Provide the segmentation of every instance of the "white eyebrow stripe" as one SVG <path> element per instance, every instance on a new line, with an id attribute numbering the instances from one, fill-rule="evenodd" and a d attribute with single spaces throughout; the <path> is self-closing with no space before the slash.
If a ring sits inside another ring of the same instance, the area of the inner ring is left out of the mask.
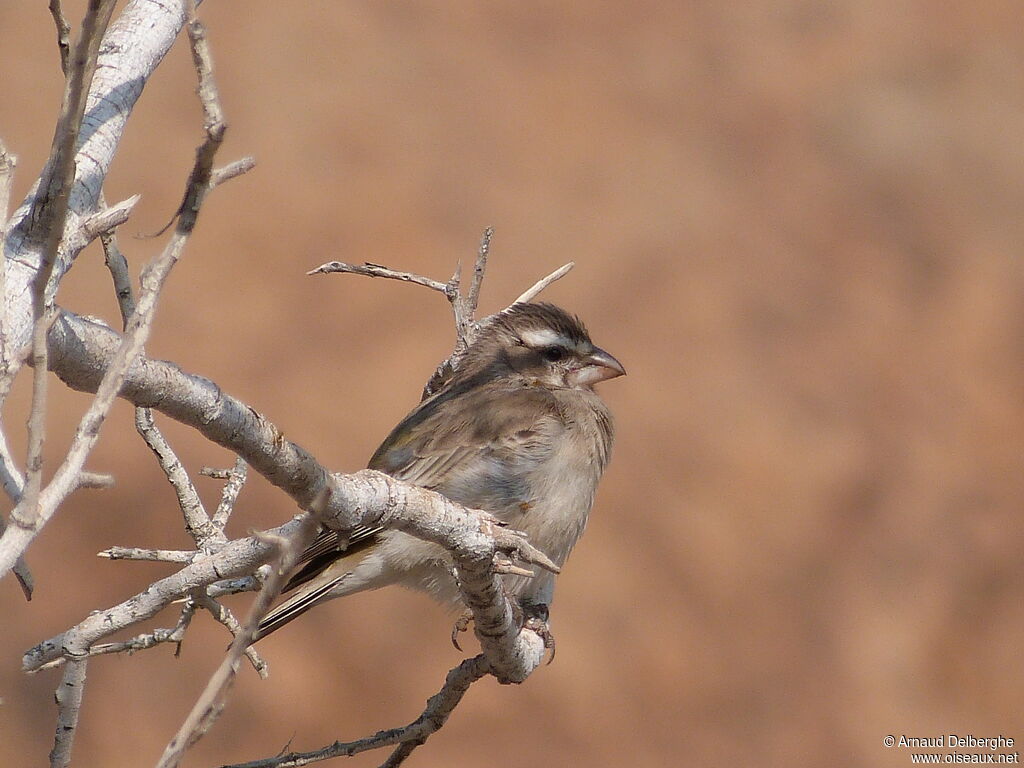
<path id="1" fill-rule="evenodd" d="M 554 345 L 571 346 L 565 337 L 552 329 L 544 328 L 527 330 L 521 333 L 521 339 L 526 346 L 537 349 Z"/>

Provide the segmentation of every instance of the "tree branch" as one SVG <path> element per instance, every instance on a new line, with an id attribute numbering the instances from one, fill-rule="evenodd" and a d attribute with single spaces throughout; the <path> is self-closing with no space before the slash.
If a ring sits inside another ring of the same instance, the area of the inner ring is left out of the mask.
<path id="1" fill-rule="evenodd" d="M 513 304 L 530 302 L 540 293 L 550 285 L 565 276 L 575 266 L 575 262 L 569 262 L 540 280 L 516 298 Z"/>
<path id="2" fill-rule="evenodd" d="M 40 500 L 46 407 L 48 356 L 46 336 L 52 316 L 47 310 L 49 285 L 68 214 L 70 194 L 75 174 L 75 152 L 85 112 L 87 95 L 96 67 L 99 44 L 114 7 L 114 0 L 90 0 L 70 66 L 63 101 L 51 150 L 51 160 L 40 179 L 40 189 L 27 216 L 26 241 L 39 244 L 40 263 L 32 282 L 32 361 L 34 372 L 28 431 L 28 449 L 24 491 L 11 516 L 11 527 L 3 534 L 6 541 L 13 530 L 16 538 L 28 542 L 44 521 Z M 13 558 L 0 556 L 0 575 L 7 571 L 24 551 L 23 546 L 14 552 Z"/>
<path id="3" fill-rule="evenodd" d="M 67 219 L 63 227 L 63 239 L 66 244 L 82 242 L 76 235 L 84 220 L 97 210 L 103 183 L 132 110 L 148 79 L 172 44 L 185 21 L 184 0 L 129 0 L 118 18 L 110 27 L 99 52 L 74 159 L 75 176 L 68 195 Z M 4 244 L 4 263 L 6 282 L 3 311 L 6 328 L 4 356 L 10 361 L 29 342 L 32 322 L 30 288 L 42 262 L 42 248 L 37 238 L 29 237 L 32 226 L 30 211 L 36 210 L 48 187 L 41 178 L 11 218 Z M 59 279 L 74 261 L 78 251 L 71 249 L 60 252 L 53 266 L 53 282 Z"/>
<path id="4" fill-rule="evenodd" d="M 86 676 L 87 658 L 83 657 L 69 659 L 66 663 L 63 676 L 55 696 L 58 707 L 58 716 L 53 749 L 50 754 L 50 768 L 63 768 L 70 763 L 72 746 L 77 729 L 79 715 L 83 698 Z"/>
<path id="5" fill-rule="evenodd" d="M 207 732 L 219 715 L 223 707 L 222 700 L 235 677 L 241 657 L 245 654 L 251 644 L 259 621 L 265 614 L 285 583 L 288 574 L 317 532 L 318 526 L 315 515 L 308 513 L 299 517 L 297 529 L 289 537 L 266 537 L 275 549 L 278 557 L 277 566 L 265 583 L 251 610 L 245 626 L 235 636 L 228 653 L 221 663 L 175 736 L 169 742 L 156 768 L 175 768 L 180 762 L 186 750 Z"/>
<path id="6" fill-rule="evenodd" d="M 450 283 L 444 283 L 413 273 L 394 270 L 381 265 L 368 262 L 361 265 L 354 265 L 339 261 L 332 261 L 323 264 L 316 268 L 307 272 L 306 275 L 337 273 L 344 273 L 392 279 L 419 285 L 441 293 L 447 296 L 450 290 Z"/>
<path id="7" fill-rule="evenodd" d="M 428 737 L 442 727 L 471 685 L 489 672 L 487 660 L 483 654 L 464 661 L 449 672 L 441 690 L 428 700 L 426 707 L 417 720 L 402 728 L 384 730 L 370 737 L 350 742 L 337 742 L 322 749 L 308 752 L 295 752 L 275 757 L 226 766 L 221 768 L 293 768 L 336 757 L 349 756 L 395 744 L 400 745 L 384 765 L 398 765 L 417 746 L 425 742 Z"/>

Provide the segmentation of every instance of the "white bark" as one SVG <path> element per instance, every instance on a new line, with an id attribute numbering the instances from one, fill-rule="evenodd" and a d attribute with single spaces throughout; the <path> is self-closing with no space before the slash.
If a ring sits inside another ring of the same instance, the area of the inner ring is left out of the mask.
<path id="1" fill-rule="evenodd" d="M 129 116 L 148 79 L 174 42 L 186 19 L 186 3 L 182 0 L 130 0 L 118 19 L 111 25 L 100 47 L 97 67 L 87 101 L 76 157 L 75 181 L 70 193 L 69 208 L 59 257 L 54 266 L 54 280 L 58 282 L 87 242 L 83 234 L 88 231 L 86 223 L 99 209 L 102 186 L 116 152 Z M 40 265 L 42 244 L 27 237 L 27 217 L 38 188 L 38 181 L 10 219 L 3 248 L 5 276 L 4 316 L 5 346 L 8 360 L 28 343 L 32 325 L 31 290 L 33 278 Z"/>

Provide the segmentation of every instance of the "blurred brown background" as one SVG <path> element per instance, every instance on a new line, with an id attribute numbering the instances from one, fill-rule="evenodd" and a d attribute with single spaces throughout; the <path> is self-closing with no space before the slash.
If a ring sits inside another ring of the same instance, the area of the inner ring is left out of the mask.
<path id="1" fill-rule="evenodd" d="M 557 766 L 908 766 L 909 750 L 883 748 L 885 734 L 1024 737 L 1024 533 L 1020 508 L 1024 493 L 1024 273 L 1024 14 L 1018 1 L 963 3 L 853 1 L 574 3 L 210 2 L 203 4 L 230 129 L 221 162 L 254 153 L 258 169 L 214 193 L 162 300 L 149 352 L 212 379 L 259 410 L 332 469 L 357 470 L 406 410 L 453 339 L 447 304 L 436 294 L 397 283 L 303 273 L 326 260 L 371 261 L 447 279 L 457 259 L 470 263 L 485 225 L 497 227 L 482 309 L 496 310 L 537 278 L 571 258 L 578 268 L 544 296 L 579 313 L 631 374 L 602 388 L 618 419 L 618 444 L 586 535 L 561 579 L 553 612 L 558 658 L 518 688 L 482 681 L 411 764 L 433 766 L 533 763 Z M 273 674 L 265 683 L 245 668 L 217 726 L 189 755 L 187 765 L 216 765 L 360 736 L 412 720 L 460 656 L 449 644 L 450 617 L 421 596 L 391 589 L 328 605 L 262 644 Z M 0 756 L 7 765 L 40 765 L 51 745 L 57 673 L 21 674 L 20 652 L 169 572 L 169 566 L 101 561 L 93 555 L 109 545 L 186 546 L 173 495 L 119 404 L 88 466 L 117 474 L 116 490 L 75 494 L 30 551 L 38 597 L 25 604 L 13 578 L 0 583 Z M 169 646 L 91 663 L 75 765 L 151 765 L 217 664 L 227 637 L 205 614 L 195 622 L 176 661 Z M 164 244 L 128 235 L 158 230 L 173 212 L 202 133 L 188 49 L 180 40 L 140 100 L 107 185 L 108 200 L 144 195 L 121 243 L 136 270 Z M 0 136 L 20 158 L 14 198 L 20 200 L 44 162 L 62 86 L 45 3 L 0 5 Z M 99 249 L 89 249 L 62 286 L 62 305 L 118 321 Z M 296 511 L 286 497 L 257 478 L 243 491 L 232 533 L 278 525 Z M 48 455 L 53 468 L 87 399 L 55 387 Z M 165 429 L 191 470 L 231 459 L 182 428 Z M 28 380 L 22 380 L 3 417 L 21 452 Z M 212 505 L 220 484 L 196 480 Z M 137 632 L 174 624 L 170 611 Z M 382 753 L 345 764 L 379 765 Z"/>

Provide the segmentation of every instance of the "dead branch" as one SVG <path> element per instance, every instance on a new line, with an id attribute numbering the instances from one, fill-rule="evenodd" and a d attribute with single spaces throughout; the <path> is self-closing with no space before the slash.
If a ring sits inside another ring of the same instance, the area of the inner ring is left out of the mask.
<path id="1" fill-rule="evenodd" d="M 309 752 L 291 753 L 275 757 L 226 766 L 221 768 L 291 768 L 341 756 L 351 756 L 367 751 L 397 744 L 399 746 L 384 765 L 397 765 L 417 746 L 425 742 L 428 737 L 443 726 L 470 686 L 489 672 L 488 663 L 483 654 L 464 661 L 449 672 L 441 690 L 427 701 L 426 708 L 416 720 L 405 727 L 381 731 L 370 737 L 350 742 L 337 742 L 322 749 Z"/>
<path id="2" fill-rule="evenodd" d="M 268 610 L 284 584 L 288 573 L 315 535 L 319 527 L 315 514 L 307 513 L 299 518 L 297 527 L 293 534 L 287 537 L 266 537 L 277 552 L 276 568 L 266 582 L 251 610 L 245 626 L 236 633 L 228 653 L 212 677 L 179 730 L 167 746 L 156 768 L 173 768 L 178 765 L 186 750 L 207 732 L 219 715 L 223 707 L 223 698 L 234 679 L 241 657 L 251 645 L 259 620 Z M 322 501 L 314 506 L 323 506 Z"/>
<path id="3" fill-rule="evenodd" d="M 70 763 L 72 746 L 77 727 L 86 678 L 87 657 L 68 658 L 61 681 L 55 696 L 58 707 L 58 716 L 53 749 L 50 754 L 50 768 L 63 768 Z"/>
<path id="4" fill-rule="evenodd" d="M 24 552 L 24 546 L 8 546 L 14 555 L 3 556 L 3 543 L 14 531 L 17 538 L 27 543 L 45 520 L 45 511 L 41 505 L 42 456 L 45 431 L 48 355 L 46 335 L 54 315 L 47 311 L 49 285 L 68 214 L 70 195 L 76 169 L 75 152 L 85 111 L 87 94 L 96 68 L 99 45 L 114 7 L 114 0 L 90 0 L 70 65 L 64 97 L 51 150 L 52 161 L 40 180 L 40 189 L 27 216 L 26 240 L 40 244 L 40 263 L 32 282 L 32 362 L 34 370 L 31 407 L 28 428 L 28 448 L 24 491 L 10 518 L 11 525 L 0 540 L 0 574 L 5 573 Z"/>

